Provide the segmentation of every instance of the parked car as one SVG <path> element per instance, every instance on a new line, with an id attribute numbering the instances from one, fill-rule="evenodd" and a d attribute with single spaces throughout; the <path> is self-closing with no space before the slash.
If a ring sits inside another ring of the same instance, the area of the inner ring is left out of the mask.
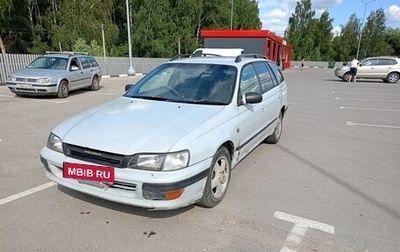
<path id="1" fill-rule="evenodd" d="M 25 68 L 11 73 L 8 77 L 6 83 L 10 91 L 19 96 L 26 95 L 55 95 L 61 98 L 65 98 L 69 95 L 69 91 L 84 88 L 89 88 L 92 90 L 98 90 L 101 77 L 101 71 L 99 65 L 95 59 L 86 53 L 66 52 L 48 52 L 44 55 L 40 56 L 33 61 Z"/>
<path id="2" fill-rule="evenodd" d="M 273 144 L 278 142 L 282 133 L 282 122 L 288 108 L 287 87 L 284 77 L 275 63 L 267 59 L 244 54 L 236 57 L 195 57 L 175 60 L 164 63 L 146 75 L 136 84 L 128 84 L 124 95 L 112 101 L 88 110 L 68 119 L 53 129 L 49 135 L 47 145 L 40 151 L 40 158 L 46 170 L 47 177 L 59 184 L 77 191 L 112 201 L 150 209 L 173 209 L 196 203 L 201 206 L 211 208 L 221 202 L 228 188 L 232 169 L 262 142 Z"/>
<path id="3" fill-rule="evenodd" d="M 361 61 L 359 66 L 357 69 L 357 79 L 381 79 L 385 82 L 390 83 L 395 83 L 399 80 L 400 72 L 400 58 L 394 57 L 389 57 L 382 56 L 380 57 L 373 57 L 367 58 Z M 350 76 L 350 68 L 349 64 L 343 65 L 345 66 L 337 67 L 334 71 L 335 75 L 340 78 L 344 81 L 348 81 Z"/>

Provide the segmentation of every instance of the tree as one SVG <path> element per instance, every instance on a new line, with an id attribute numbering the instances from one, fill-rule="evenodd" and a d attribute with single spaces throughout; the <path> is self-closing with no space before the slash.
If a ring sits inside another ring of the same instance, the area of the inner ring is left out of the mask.
<path id="1" fill-rule="evenodd" d="M 301 60 L 302 58 L 306 58 L 310 59 L 310 54 L 312 49 L 310 46 L 313 42 L 312 31 L 311 33 L 313 18 L 315 14 L 311 7 L 311 0 L 302 0 L 298 2 L 295 8 L 295 13 L 293 13 L 289 19 L 289 24 L 287 33 L 287 40 L 292 44 L 294 52 L 293 55 L 294 60 Z"/>
<path id="2" fill-rule="evenodd" d="M 360 50 L 359 54 L 359 58 L 364 58 L 368 56 L 390 55 L 391 51 L 391 46 L 385 41 L 386 21 L 384 10 L 382 8 L 371 12 L 367 19 L 366 25 L 363 29 L 362 34 Z"/>

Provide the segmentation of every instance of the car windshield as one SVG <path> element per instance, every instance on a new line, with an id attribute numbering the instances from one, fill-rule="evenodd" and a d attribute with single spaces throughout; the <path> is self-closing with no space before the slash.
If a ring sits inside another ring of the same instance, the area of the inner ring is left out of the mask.
<path id="1" fill-rule="evenodd" d="M 176 102 L 202 104 L 223 105 L 228 104 L 232 99 L 233 92 L 235 87 L 235 83 L 237 71 L 236 67 L 225 65 L 207 64 L 166 63 L 162 65 L 147 75 L 123 95 L 126 97 Z"/>
<path id="2" fill-rule="evenodd" d="M 67 68 L 68 63 L 68 59 L 64 58 L 56 57 L 39 57 L 29 64 L 27 68 L 34 69 L 49 69 L 62 70 L 66 70 Z"/>

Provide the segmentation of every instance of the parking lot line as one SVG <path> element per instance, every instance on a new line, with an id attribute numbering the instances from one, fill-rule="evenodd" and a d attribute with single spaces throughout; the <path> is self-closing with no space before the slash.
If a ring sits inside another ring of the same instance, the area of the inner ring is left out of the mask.
<path id="1" fill-rule="evenodd" d="M 49 183 L 43 184 L 41 185 L 27 190 L 10 196 L 2 199 L 0 199 L 0 206 L 4 205 L 11 202 L 29 195 L 43 190 L 53 186 L 57 184 L 54 182 L 47 182 Z"/>
<path id="2" fill-rule="evenodd" d="M 375 111 L 392 112 L 400 112 L 400 110 L 386 109 L 370 108 L 353 107 L 350 107 L 340 106 L 340 109 L 344 109 L 357 110 L 364 110 Z"/>
<path id="3" fill-rule="evenodd" d="M 332 91 L 333 94 L 351 94 L 366 95 L 380 95 L 395 96 L 400 96 L 400 94 L 396 94 L 384 93 L 369 93 L 353 92 L 344 92 Z"/>
<path id="4" fill-rule="evenodd" d="M 387 100 L 371 99 L 367 99 L 351 98 L 345 98 L 335 97 L 336 100 L 351 100 L 366 101 L 370 101 L 385 102 L 392 102 L 399 103 L 400 101 L 400 100 Z"/>
<path id="5" fill-rule="evenodd" d="M 351 121 L 348 121 L 346 122 L 348 126 L 359 126 L 372 127 L 383 128 L 400 129 L 400 126 L 383 125 L 371 124 L 355 123 Z"/>

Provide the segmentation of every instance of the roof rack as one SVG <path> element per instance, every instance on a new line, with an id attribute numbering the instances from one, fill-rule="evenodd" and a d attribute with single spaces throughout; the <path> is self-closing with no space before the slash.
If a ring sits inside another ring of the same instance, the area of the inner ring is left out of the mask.
<path id="1" fill-rule="evenodd" d="M 243 57 L 244 58 L 258 58 L 267 59 L 269 58 L 264 55 L 255 53 L 250 53 L 246 54 L 242 54 L 237 56 L 235 60 L 236 63 L 241 61 Z"/>
<path id="2" fill-rule="evenodd" d="M 46 54 L 66 54 L 70 56 L 73 55 L 89 55 L 89 53 L 85 52 L 80 52 L 64 51 L 46 51 Z"/>
<path id="3" fill-rule="evenodd" d="M 183 58 L 188 58 L 193 54 L 178 54 L 174 56 L 169 60 L 171 61 Z"/>

